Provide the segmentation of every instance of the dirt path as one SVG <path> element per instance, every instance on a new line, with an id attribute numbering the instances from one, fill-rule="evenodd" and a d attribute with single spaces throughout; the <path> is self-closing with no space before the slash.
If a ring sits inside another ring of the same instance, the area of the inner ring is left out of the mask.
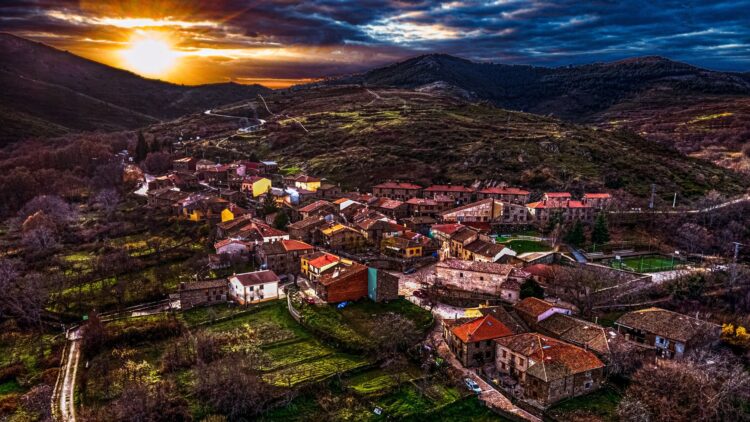
<path id="1" fill-rule="evenodd" d="M 69 346 L 69 350 L 63 370 L 62 384 L 60 388 L 58 405 L 59 405 L 61 418 L 63 422 L 75 422 L 76 418 L 75 411 L 75 386 L 78 366 L 80 358 L 80 340 L 79 329 L 75 329 L 68 333 Z"/>

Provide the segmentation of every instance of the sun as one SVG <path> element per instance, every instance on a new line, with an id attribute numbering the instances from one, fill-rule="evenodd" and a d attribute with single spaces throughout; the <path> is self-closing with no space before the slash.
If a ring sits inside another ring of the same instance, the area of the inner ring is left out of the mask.
<path id="1" fill-rule="evenodd" d="M 154 32 L 138 32 L 129 40 L 129 48 L 120 52 L 127 68 L 145 76 L 154 77 L 160 77 L 165 75 L 174 68 L 178 57 L 177 53 L 168 39 L 164 35 Z"/>

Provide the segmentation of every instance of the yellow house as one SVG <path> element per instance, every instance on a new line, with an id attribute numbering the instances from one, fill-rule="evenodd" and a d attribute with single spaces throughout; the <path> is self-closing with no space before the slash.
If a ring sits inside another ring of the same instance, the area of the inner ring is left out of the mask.
<path id="1" fill-rule="evenodd" d="M 231 202 L 227 207 L 222 210 L 220 215 L 221 217 L 221 222 L 231 221 L 240 216 L 248 213 L 247 210 Z"/>
<path id="2" fill-rule="evenodd" d="M 265 178 L 257 176 L 251 176 L 244 179 L 242 183 L 241 190 L 245 192 L 251 192 L 253 197 L 257 197 L 265 194 L 271 190 L 272 183 L 270 179 Z"/>
<path id="3" fill-rule="evenodd" d="M 321 181 L 320 179 L 305 175 L 299 175 L 295 180 L 295 187 L 309 191 L 315 192 L 321 185 Z"/>
<path id="4" fill-rule="evenodd" d="M 301 273 L 311 280 L 317 279 L 321 273 L 330 268 L 337 265 L 340 261 L 340 257 L 321 251 L 320 251 L 300 256 Z"/>
<path id="5" fill-rule="evenodd" d="M 386 253 L 399 256 L 403 258 L 408 258 L 421 257 L 423 254 L 423 246 L 417 243 L 403 237 L 396 236 L 384 239 L 381 241 L 381 247 L 384 253 Z"/>

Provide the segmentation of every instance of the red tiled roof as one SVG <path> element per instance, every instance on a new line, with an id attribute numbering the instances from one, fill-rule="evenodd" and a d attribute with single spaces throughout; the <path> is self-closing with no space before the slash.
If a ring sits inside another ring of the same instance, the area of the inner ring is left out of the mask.
<path id="1" fill-rule="evenodd" d="M 376 202 L 371 205 L 374 207 L 389 209 L 394 209 L 403 206 L 404 202 L 392 199 L 386 198 L 379 198 Z"/>
<path id="2" fill-rule="evenodd" d="M 544 195 L 549 198 L 570 198 L 571 194 L 568 192 L 546 192 Z"/>
<path id="3" fill-rule="evenodd" d="M 537 317 L 548 310 L 554 307 L 553 304 L 537 298 L 533 297 L 529 297 L 522 300 L 515 305 L 514 306 L 516 310 L 527 314 L 532 316 L 536 318 Z"/>
<path id="4" fill-rule="evenodd" d="M 437 224 L 432 226 L 431 229 L 433 231 L 438 231 L 447 235 L 450 235 L 462 228 L 466 227 L 461 224 L 457 223 L 450 224 Z"/>
<path id="5" fill-rule="evenodd" d="M 310 176 L 305 175 L 301 175 L 296 178 L 295 177 L 295 182 L 307 183 L 312 182 L 320 182 L 320 180 L 321 179 Z"/>
<path id="6" fill-rule="evenodd" d="M 431 205 L 436 206 L 439 204 L 436 200 L 428 198 L 411 198 L 406 201 L 407 204 L 414 205 Z"/>
<path id="7" fill-rule="evenodd" d="M 506 326 L 495 318 L 490 314 L 451 328 L 452 333 L 458 337 L 462 342 L 467 343 L 496 339 L 502 337 L 513 335 L 513 332 Z"/>
<path id="8" fill-rule="evenodd" d="M 318 200 L 299 209 L 298 211 L 302 213 L 304 213 L 313 212 L 326 206 L 332 206 L 332 204 L 331 203 L 324 200 Z"/>
<path id="9" fill-rule="evenodd" d="M 321 268 L 323 267 L 339 261 L 340 259 L 339 257 L 328 253 L 323 253 L 322 255 L 309 261 L 309 265 L 317 268 Z"/>
<path id="10" fill-rule="evenodd" d="M 228 245 L 234 243 L 241 244 L 247 246 L 249 245 L 245 242 L 241 241 L 242 240 L 227 238 L 229 239 L 224 239 L 214 243 L 214 248 L 218 250 L 220 248 Z"/>
<path id="11" fill-rule="evenodd" d="M 474 189 L 459 185 L 433 185 L 425 189 L 426 192 L 444 191 L 451 192 L 473 192 Z"/>
<path id="12" fill-rule="evenodd" d="M 404 189 L 415 190 L 422 189 L 422 187 L 418 185 L 410 183 L 402 182 L 385 182 L 377 185 L 373 186 L 373 188 L 389 189 Z"/>
<path id="13" fill-rule="evenodd" d="M 280 240 L 286 251 L 295 251 L 313 249 L 315 248 L 313 246 L 301 241 L 295 240 Z"/>
<path id="14" fill-rule="evenodd" d="M 549 265 L 545 264 L 535 264 L 522 269 L 532 275 L 542 277 L 550 277 L 552 274 L 552 269 Z"/>
<path id="15" fill-rule="evenodd" d="M 590 208 L 591 206 L 580 201 L 574 200 L 548 200 L 546 201 L 542 201 L 526 204 L 527 208 L 540 209 L 548 209 L 571 208 Z"/>
<path id="16" fill-rule="evenodd" d="M 608 199 L 612 196 L 608 193 L 585 193 L 583 198 L 590 199 Z"/>
<path id="17" fill-rule="evenodd" d="M 490 188 L 485 188 L 479 191 L 479 193 L 488 194 L 494 194 L 515 195 L 527 195 L 531 192 L 521 189 L 512 187 L 488 187 Z"/>

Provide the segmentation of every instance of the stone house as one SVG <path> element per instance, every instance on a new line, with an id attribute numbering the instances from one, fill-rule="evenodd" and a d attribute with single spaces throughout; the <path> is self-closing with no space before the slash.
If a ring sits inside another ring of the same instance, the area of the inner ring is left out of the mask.
<path id="1" fill-rule="evenodd" d="M 443 196 L 451 198 L 456 204 L 464 204 L 472 202 L 475 191 L 473 188 L 457 185 L 433 185 L 424 189 L 423 194 L 424 198 L 435 198 L 439 196 Z"/>
<path id="2" fill-rule="evenodd" d="M 535 297 L 529 297 L 522 300 L 514 306 L 516 312 L 525 322 L 531 326 L 534 326 L 541 321 L 556 313 L 560 313 L 571 316 L 572 312 L 569 308 L 562 307 Z"/>
<path id="3" fill-rule="evenodd" d="M 520 286 L 527 274 L 510 265 L 476 261 L 466 261 L 454 259 L 438 262 L 436 266 L 436 276 L 439 283 L 443 286 L 451 289 L 495 296 L 509 303 L 514 303 L 519 300 L 520 292 Z"/>
<path id="4" fill-rule="evenodd" d="M 181 282 L 178 291 L 181 309 L 189 309 L 196 306 L 205 306 L 219 303 L 226 302 L 228 297 L 228 283 L 226 279 L 219 279 L 215 280 L 209 280 L 194 282 Z"/>
<path id="5" fill-rule="evenodd" d="M 358 251 L 362 249 L 366 246 L 367 241 L 364 235 L 359 231 L 350 227 L 340 224 L 336 224 L 330 227 L 321 229 L 320 232 L 322 236 L 322 244 L 329 249 L 336 251 Z"/>
<path id="6" fill-rule="evenodd" d="M 312 216 L 288 225 L 287 228 L 291 239 L 293 239 L 308 243 L 314 244 L 320 241 L 319 236 L 315 236 L 317 231 L 328 223 L 323 216 Z"/>
<path id="7" fill-rule="evenodd" d="M 517 382 L 517 391 L 525 400 L 534 401 L 545 407 L 565 399 L 593 392 L 605 383 L 604 363 L 592 352 L 571 344 L 536 333 L 524 333 L 496 339 L 495 368 L 499 374 L 510 377 Z"/>
<path id="8" fill-rule="evenodd" d="M 496 346 L 493 340 L 514 334 L 512 330 L 492 315 L 488 314 L 471 320 L 444 320 L 443 327 L 443 335 L 449 348 L 456 358 L 466 367 L 476 367 L 491 363 L 495 361 Z"/>
<path id="9" fill-rule="evenodd" d="M 654 307 L 630 312 L 623 315 L 614 323 L 619 333 L 624 334 L 627 340 L 656 347 L 658 356 L 665 359 L 680 358 L 691 349 L 718 340 L 721 332 L 721 327 L 716 324 L 678 313 L 659 308 Z"/>
<path id="10" fill-rule="evenodd" d="M 582 201 L 584 204 L 589 205 L 595 208 L 600 209 L 606 208 L 610 205 L 612 200 L 612 196 L 608 193 L 585 193 L 583 196 Z"/>
<path id="11" fill-rule="evenodd" d="M 489 187 L 479 190 L 477 193 L 477 200 L 492 198 L 504 202 L 525 205 L 529 200 L 530 191 L 512 187 Z"/>
<path id="12" fill-rule="evenodd" d="M 197 159 L 193 157 L 185 157 L 173 160 L 173 169 L 188 172 L 194 172 L 196 169 Z"/>
<path id="13" fill-rule="evenodd" d="M 452 222 L 465 223 L 469 222 L 476 223 L 492 223 L 502 221 L 504 205 L 501 201 L 490 198 L 482 200 L 457 207 L 440 213 L 440 219 L 444 222 L 448 223 Z"/>
<path id="14" fill-rule="evenodd" d="M 402 201 L 407 201 L 408 199 L 421 196 L 422 191 L 422 187 L 416 184 L 401 182 L 386 182 L 373 186 L 372 191 L 374 196 L 387 198 Z"/>
<path id="15" fill-rule="evenodd" d="M 350 260 L 340 260 L 336 265 L 323 271 L 314 284 L 316 295 L 323 300 L 329 303 L 336 303 L 346 301 L 355 301 L 368 295 L 368 270 L 366 266 Z"/>
<path id="16" fill-rule="evenodd" d="M 300 270 L 300 257 L 307 254 L 314 252 L 314 247 L 306 243 L 296 240 L 282 240 L 277 242 L 265 243 L 258 248 L 257 258 L 263 269 L 268 269 L 279 275 L 294 274 L 299 274 Z"/>

